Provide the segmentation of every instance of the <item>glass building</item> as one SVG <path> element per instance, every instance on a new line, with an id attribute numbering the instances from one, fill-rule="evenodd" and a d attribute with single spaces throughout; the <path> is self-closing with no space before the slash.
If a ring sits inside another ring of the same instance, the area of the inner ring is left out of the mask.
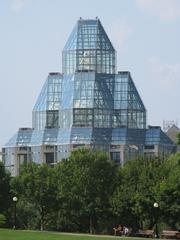
<path id="1" fill-rule="evenodd" d="M 62 52 L 62 73 L 51 73 L 49 74 L 32 111 L 32 128 L 20 128 L 16 134 L 10 139 L 3 149 L 3 160 L 6 166 L 11 166 L 11 171 L 13 175 L 17 175 L 21 163 L 33 161 L 39 164 L 44 163 L 55 164 L 63 158 L 67 158 L 73 149 L 81 147 L 91 148 L 104 151 L 108 153 L 110 158 L 120 164 L 127 160 L 139 155 L 147 154 L 150 155 L 169 154 L 173 152 L 175 147 L 173 143 L 159 127 L 146 127 L 146 109 L 133 81 L 130 72 L 124 71 L 116 72 L 116 52 L 103 27 L 99 19 L 89 20 L 85 20 L 80 18 L 74 28 Z"/>

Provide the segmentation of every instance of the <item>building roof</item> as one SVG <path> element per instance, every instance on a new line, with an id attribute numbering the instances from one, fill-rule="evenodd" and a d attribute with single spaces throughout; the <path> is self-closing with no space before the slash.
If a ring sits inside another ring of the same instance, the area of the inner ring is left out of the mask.
<path id="1" fill-rule="evenodd" d="M 166 134 L 175 144 L 177 141 L 177 134 L 180 133 L 180 129 L 175 125 L 173 124 L 168 130 L 166 133 Z"/>

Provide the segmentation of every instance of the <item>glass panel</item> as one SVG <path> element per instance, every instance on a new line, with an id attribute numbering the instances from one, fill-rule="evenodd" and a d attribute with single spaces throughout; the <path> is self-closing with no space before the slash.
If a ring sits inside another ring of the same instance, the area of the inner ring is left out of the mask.
<path id="1" fill-rule="evenodd" d="M 115 51 L 99 20 L 86 20 L 80 19 L 78 22 L 68 40 L 63 51 L 63 72 L 66 74 L 71 74 L 77 71 L 95 71 L 98 73 L 105 73 L 109 74 L 115 73 Z"/>

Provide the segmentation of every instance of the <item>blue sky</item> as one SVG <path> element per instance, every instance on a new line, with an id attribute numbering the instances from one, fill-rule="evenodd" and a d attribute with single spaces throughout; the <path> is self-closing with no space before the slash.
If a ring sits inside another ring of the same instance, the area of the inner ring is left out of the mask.
<path id="1" fill-rule="evenodd" d="M 31 127 L 31 113 L 37 97 L 46 78 L 49 72 L 56 71 L 61 71 L 61 52 L 72 29 L 79 17 L 86 18 L 94 18 L 97 16 L 101 21 L 109 37 L 117 51 L 117 70 L 129 70 L 146 107 L 148 116 L 147 121 L 148 125 L 162 125 L 163 120 L 180 120 L 180 110 L 179 106 L 180 90 L 180 1 L 178 0 L 68 0 L 0 0 L 0 80 L 1 84 L 0 103 L 1 114 L 0 119 L 0 146 L 3 146 L 12 135 L 16 132 L 19 127 Z"/>

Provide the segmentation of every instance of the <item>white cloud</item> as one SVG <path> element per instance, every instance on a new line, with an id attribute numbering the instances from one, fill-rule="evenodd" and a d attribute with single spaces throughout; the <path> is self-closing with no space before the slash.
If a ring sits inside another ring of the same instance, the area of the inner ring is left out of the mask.
<path id="1" fill-rule="evenodd" d="M 180 77 L 180 62 L 172 63 L 166 63 L 162 60 L 156 57 L 150 57 L 146 63 L 147 71 L 146 80 L 141 84 L 144 84 L 144 99 L 148 112 L 148 123 L 155 125 L 161 125 L 164 120 L 176 120 L 180 118 L 180 112 L 178 106 L 179 101 Z"/>
<path id="2" fill-rule="evenodd" d="M 10 6 L 13 11 L 17 12 L 21 10 L 25 7 L 26 3 L 30 0 L 11 0 L 11 5 Z"/>
<path id="3" fill-rule="evenodd" d="M 178 19 L 180 16 L 180 1 L 178 0 L 136 0 L 137 3 L 139 7 L 143 9 L 148 11 L 159 18 L 164 21 L 170 21 Z"/>
<path id="4" fill-rule="evenodd" d="M 117 51 L 118 53 L 122 51 L 124 47 L 124 44 L 127 39 L 132 32 L 132 27 L 128 25 L 129 24 L 123 22 L 119 20 L 116 21 L 112 23 L 111 24 L 110 28 L 108 32 L 108 35 L 111 36 L 112 43 L 114 47 Z"/>
<path id="5" fill-rule="evenodd" d="M 160 89 L 160 90 L 170 92 L 171 90 L 171 94 L 178 95 L 179 95 L 180 83 L 180 63 L 169 64 L 165 64 L 161 62 L 158 58 L 154 57 L 153 57 L 148 60 L 148 62 L 149 70 L 152 78 L 152 82 L 157 85 Z"/>

